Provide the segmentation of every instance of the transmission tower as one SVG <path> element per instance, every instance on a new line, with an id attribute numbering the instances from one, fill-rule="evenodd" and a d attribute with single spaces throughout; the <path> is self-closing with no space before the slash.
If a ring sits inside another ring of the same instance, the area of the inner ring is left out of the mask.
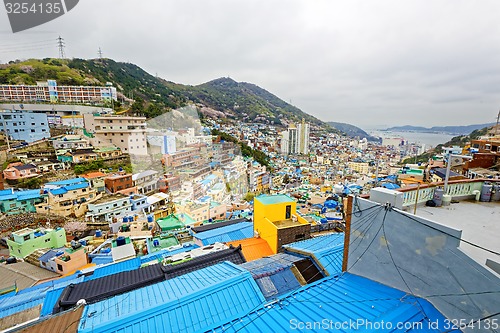
<path id="1" fill-rule="evenodd" d="M 99 59 L 103 60 L 102 59 L 102 51 L 100 47 L 99 46 L 98 53 Z"/>
<path id="2" fill-rule="evenodd" d="M 60 59 L 64 59 L 65 57 L 65 51 L 64 53 L 65 44 L 64 40 L 60 35 L 57 40 L 58 47 L 59 51 L 59 57 Z"/>

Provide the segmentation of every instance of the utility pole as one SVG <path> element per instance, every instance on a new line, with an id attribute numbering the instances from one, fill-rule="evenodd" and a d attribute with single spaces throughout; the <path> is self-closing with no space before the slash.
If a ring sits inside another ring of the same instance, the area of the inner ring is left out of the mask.
<path id="1" fill-rule="evenodd" d="M 342 272 L 346 272 L 348 270 L 349 248 L 350 243 L 351 225 L 351 219 L 353 212 L 353 199 L 354 199 L 353 195 L 349 195 L 347 199 L 347 204 L 344 212 L 345 220 L 344 243 L 344 248 L 342 266 Z"/>
<path id="2" fill-rule="evenodd" d="M 58 47 L 59 51 L 59 57 L 60 59 L 64 59 L 65 57 L 65 51 L 64 53 L 65 44 L 64 40 L 60 35 L 57 40 Z"/>

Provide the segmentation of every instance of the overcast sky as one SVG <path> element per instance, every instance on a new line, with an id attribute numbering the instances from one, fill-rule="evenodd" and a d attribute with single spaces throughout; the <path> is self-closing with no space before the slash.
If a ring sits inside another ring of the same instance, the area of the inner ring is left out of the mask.
<path id="1" fill-rule="evenodd" d="M 104 57 L 136 64 L 151 73 L 175 82 L 195 85 L 223 76 L 256 84 L 305 111 L 325 121 L 347 122 L 366 129 L 405 124 L 428 126 L 477 124 L 495 121 L 500 105 L 500 0 L 467 1 L 457 0 L 379 0 L 375 1 L 291 0 L 80 0 L 79 4 L 67 14 L 41 26 L 14 35 L 11 31 L 5 9 L 0 9 L 0 61 L 58 56 L 55 39 L 61 34 L 67 45 L 65 50 L 68 57 L 95 58 L 100 46 Z M 43 41 L 55 40 L 49 48 Z"/>

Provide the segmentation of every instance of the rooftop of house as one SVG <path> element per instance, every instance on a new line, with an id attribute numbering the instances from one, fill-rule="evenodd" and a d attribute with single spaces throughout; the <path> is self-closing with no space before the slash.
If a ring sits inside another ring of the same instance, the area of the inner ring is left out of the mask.
<path id="1" fill-rule="evenodd" d="M 500 252 L 500 243 L 497 236 L 500 235 L 500 223 L 498 223 L 500 216 L 500 202 L 492 202 L 460 201 L 457 203 L 452 203 L 448 206 L 434 207 L 418 207 L 417 211 L 417 215 L 455 229 L 462 230 L 462 238 L 468 241 L 494 251 Z M 461 242 L 460 246 L 466 254 L 482 265 L 485 264 L 486 259 L 491 259 L 499 263 L 499 257 L 493 254 L 463 242 Z"/>
<path id="2" fill-rule="evenodd" d="M 91 203 L 94 205 L 106 203 L 118 200 L 128 199 L 129 197 L 126 195 L 119 193 L 114 193 L 116 194 L 111 194 L 105 195 L 99 199 Z"/>
<path id="3" fill-rule="evenodd" d="M 91 179 L 104 177 L 107 175 L 104 173 L 99 171 L 97 172 L 91 172 L 84 174 L 83 174 L 80 176 L 86 179 Z"/>
<path id="4" fill-rule="evenodd" d="M 279 229 L 303 225 L 302 223 L 297 220 L 293 219 L 286 219 L 282 220 L 274 221 L 272 223 Z"/>
<path id="5" fill-rule="evenodd" d="M 111 180 L 123 178 L 127 177 L 131 177 L 131 174 L 125 173 L 126 172 L 122 172 L 120 173 L 116 173 L 108 175 L 104 178 L 107 180 Z"/>
<path id="6" fill-rule="evenodd" d="M 104 153 L 109 152 L 118 151 L 121 149 L 118 147 L 110 146 L 112 147 L 102 147 L 96 148 L 95 147 L 94 152 L 99 153 Z"/>
<path id="7" fill-rule="evenodd" d="M 274 254 L 266 240 L 259 238 L 251 237 L 253 238 L 248 238 L 230 242 L 227 243 L 228 246 L 235 246 L 233 247 L 241 246 L 243 254 L 247 262 L 269 256 Z"/>
<path id="8" fill-rule="evenodd" d="M 255 197 L 255 200 L 260 201 L 262 204 L 267 205 L 282 203 L 291 203 L 295 202 L 293 199 L 286 195 L 282 194 L 277 194 L 279 195 L 262 195 Z"/>
<path id="9" fill-rule="evenodd" d="M 421 323 L 423 330 L 429 332 L 434 331 L 428 327 L 428 321 L 437 322 L 437 331 L 443 331 L 445 323 L 445 317 L 426 301 L 410 296 L 403 292 L 353 274 L 346 273 L 340 277 L 329 277 L 312 284 L 304 286 L 297 291 L 283 298 L 277 303 L 263 305 L 244 316 L 227 322 L 212 330 L 216 332 L 245 332 L 268 331 L 281 332 L 290 331 L 295 329 L 299 331 L 307 328 L 306 324 L 311 325 L 324 322 L 326 326 L 321 326 L 325 331 L 332 330 L 343 330 L 350 331 L 349 326 L 336 326 L 351 322 L 356 323 L 352 330 L 359 330 L 374 331 L 373 327 L 365 326 L 383 321 L 395 327 L 396 323 L 409 324 Z M 311 326 L 311 331 L 320 331 L 317 326 Z"/>
<path id="10" fill-rule="evenodd" d="M 203 232 L 196 233 L 194 237 L 200 240 L 204 245 L 208 245 L 217 242 L 230 242 L 242 239 L 250 238 L 254 236 L 253 226 L 253 222 L 239 222 L 241 223 L 234 224 L 211 230 Z"/>

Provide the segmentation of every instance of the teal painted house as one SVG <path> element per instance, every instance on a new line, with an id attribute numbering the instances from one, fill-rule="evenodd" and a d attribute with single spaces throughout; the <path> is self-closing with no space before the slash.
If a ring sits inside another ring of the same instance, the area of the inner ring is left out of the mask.
<path id="1" fill-rule="evenodd" d="M 44 201 L 44 196 L 39 189 L 31 190 L 17 190 L 10 189 L 6 190 L 0 190 L 0 212 L 10 215 L 25 213 L 36 212 L 36 205 Z"/>

